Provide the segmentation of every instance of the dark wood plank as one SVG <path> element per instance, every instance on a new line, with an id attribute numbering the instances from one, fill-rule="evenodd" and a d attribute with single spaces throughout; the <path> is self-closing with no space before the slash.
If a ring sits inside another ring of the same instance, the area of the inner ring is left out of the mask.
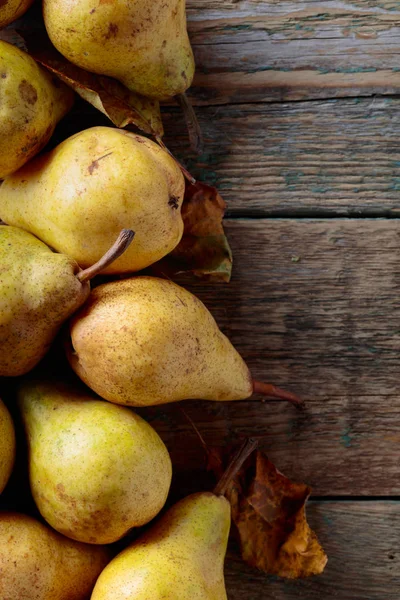
<path id="1" fill-rule="evenodd" d="M 282 220 L 230 221 L 226 224 L 235 259 L 233 279 L 229 285 L 186 282 L 212 310 L 222 328 L 245 358 L 256 377 L 274 382 L 300 394 L 307 400 L 308 409 L 303 414 L 286 404 L 264 404 L 255 399 L 234 403 L 193 402 L 183 403 L 209 445 L 222 445 L 247 435 L 259 436 L 271 459 L 286 475 L 310 484 L 315 495 L 400 495 L 400 377 L 400 307 L 398 298 L 400 281 L 400 220 Z M 202 471 L 203 452 L 194 432 L 176 404 L 143 411 L 163 436 L 172 452 L 175 470 L 196 484 L 196 471 Z"/>
<path id="2" fill-rule="evenodd" d="M 205 153 L 197 158 L 188 159 L 189 153 L 185 125 L 178 110 L 164 110 L 168 146 L 185 162 L 196 177 L 217 186 L 228 203 L 229 214 L 238 215 L 345 215 L 349 214 L 384 215 L 399 213 L 400 167 L 400 100 L 392 98 L 348 99 L 298 103 L 225 106 L 196 109 L 205 140 Z"/>
<path id="3" fill-rule="evenodd" d="M 231 0 L 217 3 L 213 0 L 188 0 L 189 30 L 197 62 L 197 71 L 192 95 L 196 103 L 216 104 L 248 101 L 295 100 L 308 98 L 397 93 L 400 82 L 399 61 L 400 8 L 398 2 L 391 0 L 317 1 Z"/>
<path id="4" fill-rule="evenodd" d="M 284 581 L 268 577 L 245 566 L 236 554 L 228 557 L 226 571 L 227 592 L 229 600 L 300 600 L 398 600 L 400 585 L 400 502 L 326 502 L 310 504 L 307 512 L 309 521 L 315 530 L 328 555 L 328 563 L 323 575 L 302 581 Z"/>

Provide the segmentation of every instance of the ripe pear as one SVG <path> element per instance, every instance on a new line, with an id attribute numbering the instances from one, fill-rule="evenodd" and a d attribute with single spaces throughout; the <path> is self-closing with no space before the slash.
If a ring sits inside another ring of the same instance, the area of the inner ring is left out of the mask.
<path id="1" fill-rule="evenodd" d="M 0 600 L 87 600 L 98 576 L 109 560 L 108 551 L 103 548 L 79 543 L 65 538 L 31 517 L 19 513 L 0 512 Z"/>
<path id="2" fill-rule="evenodd" d="M 0 298 L 0 376 L 17 376 L 28 372 L 43 358 L 62 324 L 70 315 L 82 305 L 89 295 L 90 287 L 89 279 L 96 274 L 125 248 L 132 238 L 134 232 L 123 232 L 111 252 L 91 268 L 82 271 L 74 260 L 64 255 L 54 253 L 45 244 L 29 233 L 20 229 L 0 224 L 0 269 L 1 275 Z"/>
<path id="3" fill-rule="evenodd" d="M 204 492 L 188 496 L 175 505 L 144 535 L 128 547 L 109 563 L 100 576 L 90 600 L 226 600 L 223 568 L 231 520 L 229 502 L 222 496 L 217 496 L 211 493 Z"/>
<path id="4" fill-rule="evenodd" d="M 15 447 L 15 433 L 12 418 L 2 400 L 0 398 L 0 494 L 4 490 L 12 471 L 14 465 L 16 448 Z"/>
<path id="5" fill-rule="evenodd" d="M 67 355 L 73 369 L 84 382 L 101 396 L 114 403 L 135 406 L 148 406 L 189 399 L 198 399 L 224 401 L 245 399 L 251 396 L 254 390 L 296 402 L 297 398 L 270 385 L 254 382 L 246 364 L 227 338 L 219 329 L 214 319 L 202 302 L 190 292 L 168 280 L 143 276 L 104 284 L 94 289 L 84 307 L 76 313 L 70 324 L 71 343 L 67 343 Z"/>
<path id="6" fill-rule="evenodd" d="M 18 399 L 28 439 L 30 480 L 33 497 L 42 515 L 51 526 L 59 532 L 73 539 L 94 544 L 105 544 L 114 542 L 122 537 L 132 528 L 144 525 L 157 515 L 165 503 L 171 482 L 172 470 L 169 454 L 164 444 L 154 429 L 131 410 L 98 399 L 84 391 L 61 383 L 33 381 L 23 383 L 18 390 Z"/>
<path id="7" fill-rule="evenodd" d="M 29 231 L 58 251 L 67 254 L 76 260 L 82 268 L 96 262 L 109 247 L 123 226 L 135 230 L 135 239 L 129 250 L 105 270 L 106 273 L 122 273 L 140 270 L 157 261 L 174 249 L 182 237 L 183 223 L 180 211 L 185 187 L 183 175 L 173 158 L 155 143 L 139 135 L 108 127 L 95 127 L 79 133 L 66 140 L 48 154 L 33 161 L 5 180 L 0 189 L 0 218 L 5 222 Z"/>
<path id="8" fill-rule="evenodd" d="M 52 42 L 57 49 L 73 63 L 89 71 L 118 79 L 130 89 L 143 95 L 160 100 L 164 100 L 184 92 L 191 84 L 194 73 L 194 59 L 187 32 L 186 21 L 185 0 L 136 0 L 132 2 L 118 0 L 98 2 L 94 0 L 82 0 L 72 3 L 67 0 L 43 0 L 43 11 L 46 28 Z"/>
<path id="9" fill-rule="evenodd" d="M 109 563 L 100 576 L 93 591 L 92 600 L 226 600 L 223 568 L 231 521 L 230 505 L 224 496 L 227 487 L 257 444 L 254 440 L 246 440 L 242 445 L 223 474 L 213 493 L 203 492 L 190 495 L 176 504 L 150 529 L 140 538 L 134 542 Z"/>
<path id="10" fill-rule="evenodd" d="M 33 2 L 33 0 L 3 0 L 0 4 L 0 30 L 19 18 L 29 9 Z"/>
<path id="11" fill-rule="evenodd" d="M 72 90 L 66 86 L 39 65 L 28 54 L 9 43 L 0 40 L 0 180 L 4 178 L 21 167 L 34 156 L 46 145 L 53 133 L 56 125 L 72 106 L 74 97 Z M 9 4 L 0 3 L 0 22 L 2 12 Z M 9 8 L 16 8 L 13 0 Z M 22 1 L 22 6 L 27 5 Z"/>

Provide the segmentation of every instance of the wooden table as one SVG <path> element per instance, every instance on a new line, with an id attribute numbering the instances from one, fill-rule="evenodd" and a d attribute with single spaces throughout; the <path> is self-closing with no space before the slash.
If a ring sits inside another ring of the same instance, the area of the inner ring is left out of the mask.
<path id="1" fill-rule="evenodd" d="M 263 438 L 263 447 L 279 469 L 292 478 L 311 484 L 314 495 L 307 514 L 330 558 L 324 574 L 308 580 L 288 582 L 265 576 L 243 565 L 234 549 L 228 555 L 226 573 L 228 600 L 304 599 L 400 600 L 400 356 L 400 228 L 398 220 L 400 184 L 400 61 L 400 1 L 390 0 L 188 0 L 189 29 L 197 61 L 197 77 L 191 94 L 205 138 L 204 154 L 189 160 L 184 123 L 177 108 L 164 110 L 168 146 L 183 158 L 195 176 L 218 187 L 229 206 L 225 227 L 235 256 L 231 285 L 197 283 L 190 286 L 207 304 L 257 376 L 296 391 L 307 400 L 307 410 L 302 415 L 286 405 L 263 404 L 254 400 L 236 403 L 187 403 L 186 409 L 209 444 L 221 444 L 252 433 Z M 177 408 L 169 407 L 154 413 L 154 422 L 170 445 L 177 468 L 195 485 L 203 454 L 193 431 Z"/>

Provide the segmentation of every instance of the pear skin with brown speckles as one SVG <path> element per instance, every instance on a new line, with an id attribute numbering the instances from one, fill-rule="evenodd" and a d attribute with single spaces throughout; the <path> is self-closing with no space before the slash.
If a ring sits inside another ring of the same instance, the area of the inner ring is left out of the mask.
<path id="1" fill-rule="evenodd" d="M 25 381 L 18 387 L 18 401 L 27 435 L 29 451 L 29 474 L 33 497 L 42 515 L 50 525 L 60 533 L 78 541 L 96 544 L 108 544 L 116 541 L 128 533 L 131 528 L 142 526 L 155 517 L 165 504 L 171 482 L 172 468 L 168 451 L 156 431 L 138 415 L 128 408 L 117 406 L 99 399 L 86 390 L 59 382 Z"/>
<path id="2" fill-rule="evenodd" d="M 203 303 L 190 292 L 170 281 L 153 277 L 143 276 L 104 284 L 94 289 L 85 305 L 72 319 L 70 325 L 71 342 L 67 344 L 67 353 L 71 366 L 82 380 L 102 397 L 114 403 L 135 406 L 147 406 L 189 399 L 198 399 L 222 401 L 245 399 L 252 395 L 253 385 L 248 367 L 228 339 L 219 329 L 214 319 Z"/>
<path id="3" fill-rule="evenodd" d="M 18 513 L 0 512 L 0 598 L 18 600 L 87 600 L 99 575 L 110 559 L 108 550 L 99 546 L 82 544 L 65 538 L 31 517 Z"/>
<path id="4" fill-rule="evenodd" d="M 27 373 L 43 358 L 62 324 L 88 297 L 91 288 L 88 282 L 81 283 L 76 276 L 79 270 L 78 264 L 68 256 L 52 252 L 50 248 L 31 234 L 15 227 L 0 225 L 0 376 L 17 376 Z"/>
<path id="5" fill-rule="evenodd" d="M 129 249 L 106 269 L 105 273 L 130 273 L 146 268 L 171 252 L 181 240 L 183 232 L 183 221 L 181 213 L 185 184 L 181 169 L 173 158 L 155 142 L 137 134 L 115 128 L 98 126 L 87 129 L 65 140 L 49 153 L 36 158 L 4 181 L 0 189 L 0 220 L 28 231 L 56 250 L 74 258 L 83 269 L 96 262 L 108 249 L 123 228 L 133 229 L 135 237 Z"/>
<path id="6" fill-rule="evenodd" d="M 58 122 L 71 109 L 74 99 L 74 92 L 43 68 L 31 57 L 26 53 L 18 48 L 0 39 L 0 180 L 14 172 L 25 164 L 41 150 L 50 139 Z M 17 3 L 13 0 L 5 4 L 0 2 L 0 29 L 4 11 Z M 22 7 L 28 3 L 17 1 Z"/>
<path id="7" fill-rule="evenodd" d="M 48 34 L 54 46 L 71 62 L 89 71 L 116 78 L 132 91 L 161 101 L 184 92 L 191 84 L 194 73 L 194 59 L 186 27 L 186 0 L 137 0 L 133 1 L 119 0 L 81 0 L 77 3 L 66 0 L 43 0 L 43 15 Z"/>
<path id="8" fill-rule="evenodd" d="M 129 546 L 108 564 L 100 576 L 90 599 L 92 600 L 227 600 L 225 587 L 223 569 L 231 520 L 229 502 L 222 496 L 217 496 L 211 493 L 204 492 L 190 495 L 176 504 L 143 536 Z"/>

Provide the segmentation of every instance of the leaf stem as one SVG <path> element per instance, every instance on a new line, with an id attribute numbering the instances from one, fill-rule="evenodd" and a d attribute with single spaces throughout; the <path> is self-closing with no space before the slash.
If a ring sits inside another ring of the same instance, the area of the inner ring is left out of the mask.
<path id="1" fill-rule="evenodd" d="M 123 229 L 110 249 L 94 264 L 86 269 L 79 271 L 76 276 L 78 280 L 82 283 L 93 278 L 101 272 L 118 258 L 118 257 L 122 255 L 132 242 L 135 234 L 131 229 Z"/>
<path id="2" fill-rule="evenodd" d="M 229 484 L 238 472 L 246 460 L 256 448 L 258 444 L 258 441 L 252 438 L 248 438 L 243 443 L 234 456 L 213 491 L 214 495 L 224 495 Z"/>
<path id="3" fill-rule="evenodd" d="M 185 93 L 175 96 L 183 112 L 187 127 L 188 131 L 191 149 L 198 154 L 202 153 L 204 144 L 201 130 L 193 107 Z"/>
<path id="4" fill-rule="evenodd" d="M 188 182 L 194 185 L 196 182 L 196 180 L 185 167 L 181 164 L 167 147 L 164 143 L 161 138 L 157 136 L 156 138 L 155 138 L 157 142 L 161 147 L 164 150 L 172 157 L 177 164 L 181 170 L 184 176 Z"/>

